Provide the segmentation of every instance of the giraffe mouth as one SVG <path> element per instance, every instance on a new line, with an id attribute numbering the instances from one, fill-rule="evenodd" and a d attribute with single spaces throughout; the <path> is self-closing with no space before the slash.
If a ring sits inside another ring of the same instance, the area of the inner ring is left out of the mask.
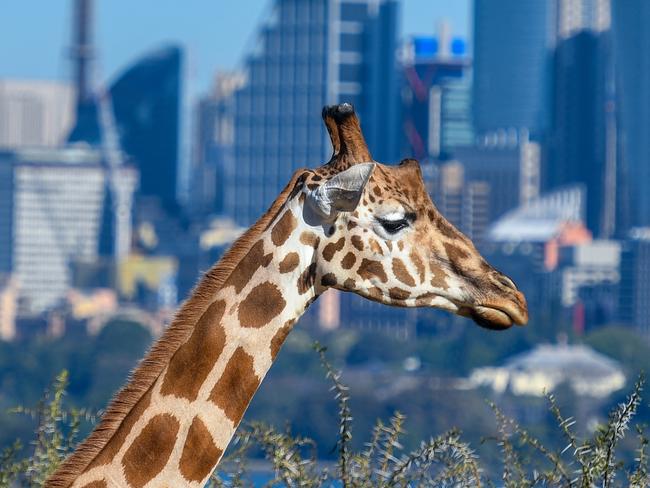
<path id="1" fill-rule="evenodd" d="M 467 311 L 467 315 L 478 325 L 484 328 L 492 330 L 504 330 L 509 328 L 514 325 L 525 325 L 528 319 L 527 310 L 523 310 L 513 304 L 497 305 L 478 305 L 471 308 Z"/>

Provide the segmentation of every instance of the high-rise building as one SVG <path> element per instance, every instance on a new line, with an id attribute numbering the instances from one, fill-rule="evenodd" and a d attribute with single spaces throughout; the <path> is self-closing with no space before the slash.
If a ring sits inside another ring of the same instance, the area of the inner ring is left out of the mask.
<path id="1" fill-rule="evenodd" d="M 2 79 L 0 83 L 0 147 L 8 149 L 16 149 L 28 147 L 53 147 L 62 143 L 65 139 L 73 121 L 74 91 L 70 85 L 63 83 L 51 81 Z"/>
<path id="2" fill-rule="evenodd" d="M 486 143 L 465 147 L 459 147 L 454 151 L 455 159 L 441 164 L 436 188 L 433 193 L 436 197 L 436 204 L 443 214 L 473 240 L 480 244 L 489 225 L 508 211 L 535 199 L 539 194 L 539 177 L 540 155 L 539 144 L 528 140 L 526 134 L 522 133 L 518 135 L 518 140 Z"/>
<path id="3" fill-rule="evenodd" d="M 621 268 L 620 273 L 621 277 L 619 295 L 619 314 L 622 321 L 633 325 L 646 337 L 650 337 L 650 228 L 633 228 L 629 234 L 629 238 L 624 243 L 621 258 Z"/>
<path id="4" fill-rule="evenodd" d="M 454 147 L 472 145 L 474 141 L 474 135 L 471 118 L 471 86 L 468 74 L 470 64 L 465 52 L 465 41 L 459 38 L 448 39 L 441 35 L 437 37 L 413 37 L 405 47 L 402 61 L 403 65 L 402 113 L 403 153 L 421 160 L 428 158 L 445 158 L 450 156 Z"/>
<path id="5" fill-rule="evenodd" d="M 545 188 L 550 189 L 573 183 L 583 183 L 587 192 L 587 226 L 598 237 L 610 237 L 614 232 L 616 208 L 616 186 L 617 154 L 613 59 L 611 53 L 611 36 L 606 31 L 610 25 L 609 0 L 558 0 L 558 40 L 554 55 L 554 71 L 552 117 L 552 126 L 549 139 L 549 155 L 543 178 Z"/>
<path id="6" fill-rule="evenodd" d="M 549 124 L 549 102 L 551 75 L 551 54 L 556 35 L 556 6 L 554 1 L 524 0 L 474 0 L 474 77 L 473 82 L 474 122 L 477 133 L 482 134 L 504 129 L 528 129 L 535 139 Z"/>
<path id="7" fill-rule="evenodd" d="M 218 73 L 211 93 L 200 99 L 196 107 L 195 121 L 196 125 L 194 144 L 192 158 L 192 196 L 191 201 L 192 213 L 201 215 L 222 213 L 223 209 L 224 177 L 224 167 L 233 164 L 233 149 L 235 138 L 235 92 L 243 86 L 245 79 L 241 73 L 237 72 L 230 73 Z"/>
<path id="8" fill-rule="evenodd" d="M 181 116 L 183 53 L 180 47 L 172 46 L 158 49 L 144 56 L 127 68 L 111 86 L 109 92 L 114 115 L 114 120 L 120 148 L 129 156 L 130 160 L 140 173 L 140 194 L 158 197 L 166 208 L 171 209 L 176 207 L 181 154 Z"/>
<path id="9" fill-rule="evenodd" d="M 18 311 L 23 314 L 35 314 L 57 305 L 64 297 L 70 283 L 72 262 L 79 259 L 91 260 L 97 257 L 103 204 L 109 176 L 100 151 L 87 148 L 66 148 L 59 149 L 7 151 L 0 153 L 0 172 L 3 176 L 3 186 L 0 196 L 3 209 L 0 213 L 0 228 L 7 239 L 0 239 L 0 273 L 12 272 L 18 291 Z M 131 178 L 127 178 L 129 169 L 124 167 L 120 173 L 133 192 L 135 173 L 131 169 Z"/>
<path id="10" fill-rule="evenodd" d="M 295 169 L 320 163 L 328 158 L 331 149 L 320 116 L 323 105 L 341 102 L 353 103 L 360 118 L 368 144 L 375 158 L 381 160 L 396 158 L 398 150 L 399 109 L 397 72 L 395 64 L 398 3 L 394 0 L 274 0 L 271 18 L 260 28 L 257 49 L 246 58 L 247 85 L 236 94 L 234 162 L 227 168 L 225 191 L 225 213 L 242 225 L 249 225 L 263 213 L 286 183 Z"/>
<path id="11" fill-rule="evenodd" d="M 650 2 L 643 0 L 612 1 L 613 34 L 616 63 L 617 105 L 619 112 L 623 171 L 629 192 L 630 200 L 629 205 L 631 224 L 637 226 L 650 226 L 650 193 L 646 188 L 650 178 L 650 139 L 648 135 L 650 128 L 650 55 L 650 33 L 647 27 L 650 23 Z"/>

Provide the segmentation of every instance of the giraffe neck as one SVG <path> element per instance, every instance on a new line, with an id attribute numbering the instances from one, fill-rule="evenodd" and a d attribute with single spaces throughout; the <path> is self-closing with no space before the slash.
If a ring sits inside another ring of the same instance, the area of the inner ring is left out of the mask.
<path id="1" fill-rule="evenodd" d="M 317 296 L 315 252 L 319 245 L 319 237 L 304 227 L 299 204 L 294 201 L 268 228 L 235 268 L 196 323 L 188 340 L 180 346 L 158 378 L 124 419 L 116 432 L 73 485 L 77 487 L 127 486 L 131 487 L 174 486 L 202 486 L 217 465 L 256 390 L 272 364 L 280 347 L 295 322 Z"/>

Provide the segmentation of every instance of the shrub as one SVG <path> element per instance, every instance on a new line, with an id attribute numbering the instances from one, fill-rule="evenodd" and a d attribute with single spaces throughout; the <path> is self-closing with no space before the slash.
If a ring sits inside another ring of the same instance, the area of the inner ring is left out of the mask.
<path id="1" fill-rule="evenodd" d="M 361 451 L 354 451 L 351 446 L 353 419 L 349 404 L 348 388 L 326 358 L 326 349 L 316 343 L 316 349 L 338 405 L 338 435 L 335 466 L 322 467 L 316 457 L 316 444 L 310 439 L 293 435 L 289 429 L 281 430 L 255 421 L 240 427 L 227 456 L 210 479 L 207 486 L 230 488 L 254 486 L 245 463 L 253 449 L 260 451 L 273 468 L 273 478 L 266 486 L 284 485 L 294 487 L 342 486 L 347 488 L 432 486 L 439 487 L 477 487 L 494 485 L 480 466 L 478 457 L 455 429 L 421 443 L 418 449 L 406 453 L 399 441 L 404 429 L 405 417 L 397 412 L 385 423 L 379 420 L 372 430 L 369 441 Z M 496 405 L 491 404 L 497 420 L 497 433 L 483 442 L 494 442 L 501 450 L 503 465 L 500 484 L 507 488 L 546 486 L 568 488 L 616 487 L 627 486 L 638 488 L 650 486 L 648 463 L 648 440 L 642 426 L 633 424 L 640 401 L 644 380 L 641 376 L 625 401 L 612 410 L 606 423 L 598 427 L 591 438 L 579 439 L 572 429 L 575 422 L 571 417 L 564 417 L 552 395 L 548 396 L 549 407 L 566 442 L 566 447 L 560 451 L 550 450 L 518 423 L 504 415 Z M 38 421 L 34 439 L 25 449 L 17 442 L 0 453 L 0 488 L 16 485 L 39 487 L 73 449 L 78 439 L 80 422 L 84 421 L 95 422 L 95 416 L 87 411 L 64 408 L 64 396 L 68 381 L 67 372 L 62 372 L 34 409 L 16 408 L 14 412 L 32 416 Z M 633 426 L 636 432 L 638 444 L 636 458 L 627 464 L 617 457 L 617 446 Z"/>

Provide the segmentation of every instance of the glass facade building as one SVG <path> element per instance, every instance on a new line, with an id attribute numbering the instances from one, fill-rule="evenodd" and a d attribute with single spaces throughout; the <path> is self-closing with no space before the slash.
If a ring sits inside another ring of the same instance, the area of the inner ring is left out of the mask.
<path id="1" fill-rule="evenodd" d="M 551 71 L 551 57 L 556 35 L 556 2 L 533 0 L 474 0 L 474 121 L 477 132 L 481 134 L 512 128 L 518 129 L 527 128 L 534 138 L 548 126 Z"/>
<path id="2" fill-rule="evenodd" d="M 630 196 L 629 204 L 631 224 L 635 226 L 650 226 L 650 193 L 647 188 L 650 177 L 650 138 L 647 131 L 650 126 L 650 43 L 650 32 L 648 28 L 650 21 L 650 3 L 644 0 L 614 1 L 612 7 L 613 33 L 616 62 L 618 103 L 624 171 L 627 177 Z"/>
<path id="3" fill-rule="evenodd" d="M 323 105 L 344 102 L 353 102 L 359 115 L 369 146 L 376 160 L 388 160 L 398 157 L 398 86 L 395 59 L 398 4 L 393 0 L 275 0 L 273 4 L 270 19 L 260 28 L 256 47 L 245 61 L 247 84 L 236 95 L 234 153 L 225 170 L 225 189 L 224 212 L 241 225 L 250 225 L 265 211 L 287 182 L 293 171 L 301 167 L 318 165 L 329 158 L 331 147 L 320 116 Z"/>

